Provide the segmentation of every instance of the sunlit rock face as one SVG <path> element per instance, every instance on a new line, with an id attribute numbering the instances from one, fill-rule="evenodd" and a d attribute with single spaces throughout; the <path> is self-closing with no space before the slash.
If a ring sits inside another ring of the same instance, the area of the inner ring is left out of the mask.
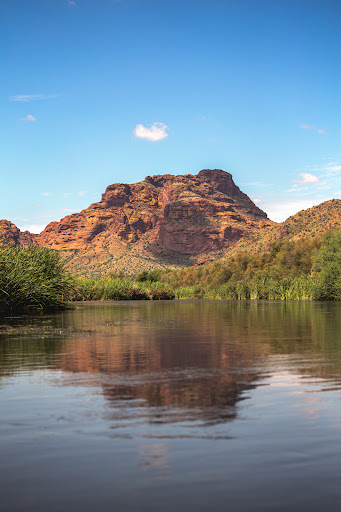
<path id="1" fill-rule="evenodd" d="M 254 204 L 234 183 L 231 174 L 217 169 L 211 170 L 205 169 L 194 175 L 162 175 L 148 176 L 141 182 L 134 184 L 115 184 L 108 186 L 100 202 L 91 205 L 81 212 L 65 217 L 59 222 L 51 222 L 37 238 L 39 245 L 60 249 L 86 249 L 90 246 L 97 252 L 118 242 L 122 244 L 134 244 L 142 239 L 155 248 L 164 249 L 182 254 L 196 255 L 229 247 L 251 231 L 270 225 L 267 215 Z"/>

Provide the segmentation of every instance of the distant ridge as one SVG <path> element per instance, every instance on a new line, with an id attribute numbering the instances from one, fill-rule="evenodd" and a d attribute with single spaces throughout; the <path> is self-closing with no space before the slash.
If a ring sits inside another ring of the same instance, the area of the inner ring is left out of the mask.
<path id="1" fill-rule="evenodd" d="M 277 240 L 297 240 L 301 238 L 313 238 L 321 235 L 331 229 L 341 229 L 341 200 L 337 199 L 332 199 L 308 209 L 300 211 L 282 223 L 272 225 L 262 232 L 254 233 L 250 236 L 242 240 L 234 247 L 234 251 L 243 250 L 254 252 L 266 251 L 270 243 Z"/>
<path id="2" fill-rule="evenodd" d="M 22 232 L 17 226 L 8 220 L 2 219 L 0 222 L 0 243 L 11 245 L 29 245 L 36 244 L 36 235 L 31 233 L 27 231 Z"/>

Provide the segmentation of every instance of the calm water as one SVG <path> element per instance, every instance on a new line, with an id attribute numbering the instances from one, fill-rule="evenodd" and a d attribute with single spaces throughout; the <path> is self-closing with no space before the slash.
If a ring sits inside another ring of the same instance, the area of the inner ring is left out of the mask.
<path id="1" fill-rule="evenodd" d="M 341 510 L 341 304 L 324 303 L 199 301 L 195 302 L 144 302 L 87 303 L 74 310 L 55 315 L 5 320 L 0 331 L 0 507 L 3 512 L 105 511 L 300 511 Z"/>

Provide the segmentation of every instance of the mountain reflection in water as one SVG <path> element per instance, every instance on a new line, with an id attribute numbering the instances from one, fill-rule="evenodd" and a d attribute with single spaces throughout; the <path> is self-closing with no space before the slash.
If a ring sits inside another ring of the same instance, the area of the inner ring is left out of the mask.
<path id="1" fill-rule="evenodd" d="M 95 303 L 78 306 L 77 311 L 67 311 L 55 316 L 26 319 L 19 332 L 25 332 L 20 337 L 14 328 L 2 343 L 0 353 L 1 375 L 9 375 L 16 372 L 47 368 L 63 371 L 59 384 L 66 386 L 95 386 L 101 388 L 108 405 L 119 410 L 120 414 L 107 412 L 105 417 L 124 425 L 124 420 L 130 421 L 134 407 L 139 417 L 151 423 L 168 423 L 180 421 L 199 421 L 206 425 L 227 421 L 236 418 L 238 403 L 248 397 L 248 392 L 259 385 L 273 369 L 274 356 L 283 366 L 283 356 L 289 358 L 291 367 L 302 376 L 327 379 L 332 387 L 340 384 L 340 359 L 321 360 L 321 356 L 339 351 L 339 344 L 331 334 L 340 332 L 340 316 L 335 314 L 335 305 L 326 303 L 292 303 L 189 301 L 162 303 L 131 302 L 127 303 Z M 122 413 L 122 405 L 130 406 L 126 415 Z"/>
<path id="2" fill-rule="evenodd" d="M 63 510 L 101 511 L 124 510 L 130 512 L 187 510 L 248 512 L 281 511 L 320 511 L 327 502 L 329 510 L 339 510 L 341 505 L 340 393 L 341 385 L 341 305 L 337 303 L 241 301 L 204 301 L 140 302 L 128 302 L 79 304 L 76 309 L 52 315 L 3 319 L 0 325 L 0 487 L 2 506 L 6 512 L 59 512 Z"/>

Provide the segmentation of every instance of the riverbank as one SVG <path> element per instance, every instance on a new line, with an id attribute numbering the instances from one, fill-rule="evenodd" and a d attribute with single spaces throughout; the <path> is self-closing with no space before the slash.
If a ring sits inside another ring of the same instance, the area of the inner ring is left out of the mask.
<path id="1" fill-rule="evenodd" d="M 252 299 L 289 300 L 341 300 L 341 231 L 333 231 L 318 239 L 303 239 L 292 242 L 275 242 L 270 244 L 268 252 L 253 254 L 244 252 L 238 253 L 225 261 L 221 260 L 212 264 L 175 271 L 168 271 L 157 269 L 150 272 L 144 271 L 133 278 L 114 273 L 108 277 L 100 279 L 76 278 L 66 271 L 65 266 L 57 251 L 39 247 L 0 247 L 0 314 L 15 314 L 32 310 L 54 310 L 66 308 L 72 301 L 108 300 L 227 299 L 231 300 Z"/>

